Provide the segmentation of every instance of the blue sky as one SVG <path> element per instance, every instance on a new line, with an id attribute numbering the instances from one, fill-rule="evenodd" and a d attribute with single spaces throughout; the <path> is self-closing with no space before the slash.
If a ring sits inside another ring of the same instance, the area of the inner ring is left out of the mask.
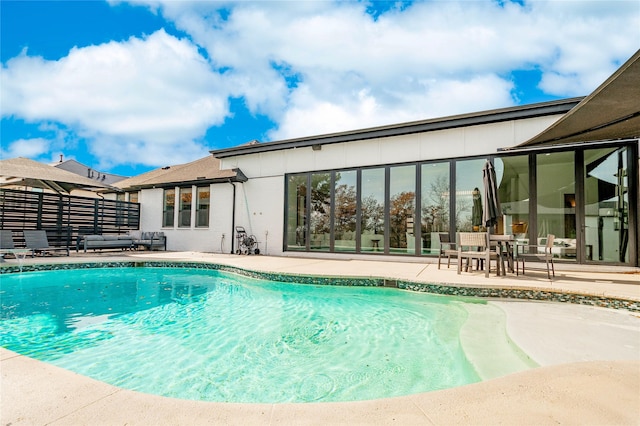
<path id="1" fill-rule="evenodd" d="M 264 142 L 512 106 L 589 94 L 637 50 L 640 44 L 640 3 L 636 1 L 422 1 L 418 2 L 302 1 L 179 2 L 175 1 L 0 1 L 1 28 L 1 158 L 27 157 L 46 162 L 73 158 L 96 169 L 129 176 L 167 165 L 183 163 L 207 156 L 209 150 L 242 144 L 256 139 Z"/>

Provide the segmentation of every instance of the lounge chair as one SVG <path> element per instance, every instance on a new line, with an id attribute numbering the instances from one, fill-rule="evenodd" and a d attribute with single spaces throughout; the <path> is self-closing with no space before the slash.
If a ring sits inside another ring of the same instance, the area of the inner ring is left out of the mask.
<path id="1" fill-rule="evenodd" d="M 12 252 L 15 248 L 13 237 L 13 232 L 10 230 L 0 230 L 0 262 L 4 261 L 4 256 L 8 254 L 13 254 Z"/>
<path id="2" fill-rule="evenodd" d="M 447 268 L 450 268 L 450 263 L 451 257 L 457 258 L 457 253 L 456 244 L 450 241 L 449 233 L 438 233 L 439 243 L 438 270 L 441 265 L 441 259 L 445 256 L 447 259 Z"/>
<path id="3" fill-rule="evenodd" d="M 523 276 L 525 273 L 525 263 L 526 259 L 536 259 L 545 261 L 547 271 L 548 279 L 551 280 L 552 276 L 555 277 L 555 273 L 553 261 L 553 255 L 552 251 L 554 246 L 555 234 L 548 234 L 544 245 L 516 245 L 516 252 L 515 260 L 516 264 L 516 273 L 518 273 L 519 268 L 519 264 L 521 261 Z"/>
<path id="4" fill-rule="evenodd" d="M 70 252 L 68 247 L 58 247 L 50 246 L 47 236 L 46 231 L 42 230 L 24 230 L 23 233 L 27 249 L 33 250 L 34 255 L 37 254 L 46 255 L 47 253 L 59 251 L 65 251 L 67 256 L 69 256 Z"/>
<path id="5" fill-rule="evenodd" d="M 13 232 L 10 230 L 0 230 L 0 250 L 10 250 L 15 249 L 15 246 L 13 238 Z"/>

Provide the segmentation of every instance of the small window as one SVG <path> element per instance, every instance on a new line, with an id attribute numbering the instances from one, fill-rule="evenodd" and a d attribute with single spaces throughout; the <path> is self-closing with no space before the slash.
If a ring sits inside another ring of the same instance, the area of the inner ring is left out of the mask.
<path id="1" fill-rule="evenodd" d="M 178 227 L 191 227 L 192 196 L 192 190 L 191 186 L 186 188 L 180 188 L 180 197 L 179 216 L 179 220 Z"/>
<path id="2" fill-rule="evenodd" d="M 175 197 L 175 189 L 165 189 L 164 192 L 163 218 L 162 227 L 174 227 Z"/>
<path id="3" fill-rule="evenodd" d="M 197 187 L 196 214 L 196 227 L 209 227 L 210 201 L 210 187 L 208 186 L 206 187 Z"/>
<path id="4" fill-rule="evenodd" d="M 137 192 L 130 192 L 129 195 L 129 202 L 133 202 L 137 203 L 139 199 L 138 196 L 139 193 Z"/>

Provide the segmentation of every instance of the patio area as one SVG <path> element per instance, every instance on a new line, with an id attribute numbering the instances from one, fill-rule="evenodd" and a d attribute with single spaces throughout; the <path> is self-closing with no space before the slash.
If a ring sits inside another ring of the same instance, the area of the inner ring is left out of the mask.
<path id="1" fill-rule="evenodd" d="M 3 349 L 0 353 L 2 372 L 1 424 L 130 424 L 137 425 L 186 424 L 413 424 L 639 424 L 640 414 L 640 318 L 638 311 L 608 309 L 565 303 L 531 302 L 492 298 L 489 303 L 505 312 L 505 328 L 513 340 L 542 367 L 462 387 L 390 399 L 344 403 L 282 404 L 241 404 L 189 401 L 154 396 L 118 388 Z M 412 261 L 322 259 L 305 257 L 242 256 L 191 252 L 104 252 L 23 260 L 24 264 L 138 260 L 196 261 L 218 263 L 248 270 L 289 274 L 352 277 L 376 277 L 420 283 L 447 284 L 458 287 L 558 291 L 572 294 L 640 301 L 640 270 L 636 268 L 598 268 L 559 264 L 553 281 L 548 280 L 542 266 L 527 271 L 527 275 L 485 276 L 482 271 L 457 274 L 455 266 L 438 270 L 437 264 Z M 1 267 L 18 265 L 18 259 L 8 259 Z"/>

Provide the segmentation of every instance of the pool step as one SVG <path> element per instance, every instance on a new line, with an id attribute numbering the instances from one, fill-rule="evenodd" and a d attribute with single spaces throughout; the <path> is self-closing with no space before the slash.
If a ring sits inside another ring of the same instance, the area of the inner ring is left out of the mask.
<path id="1" fill-rule="evenodd" d="M 538 365 L 511 340 L 507 333 L 506 324 L 506 313 L 497 306 L 490 303 L 464 304 L 469 316 L 460 331 L 460 341 L 467 358 L 474 367 L 479 376 L 484 380 L 496 378 L 537 367 Z"/>

